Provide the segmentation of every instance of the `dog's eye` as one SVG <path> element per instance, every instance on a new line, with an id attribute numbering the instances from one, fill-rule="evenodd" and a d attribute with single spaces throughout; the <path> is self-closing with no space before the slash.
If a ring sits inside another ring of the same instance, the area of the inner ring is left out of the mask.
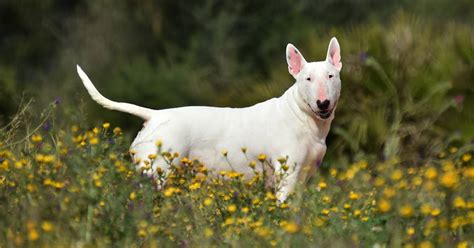
<path id="1" fill-rule="evenodd" d="M 307 77 L 306 79 L 307 81 L 311 81 L 311 77 Z"/>
<path id="2" fill-rule="evenodd" d="M 335 75 L 330 74 L 329 73 L 329 78 L 331 78 Z"/>

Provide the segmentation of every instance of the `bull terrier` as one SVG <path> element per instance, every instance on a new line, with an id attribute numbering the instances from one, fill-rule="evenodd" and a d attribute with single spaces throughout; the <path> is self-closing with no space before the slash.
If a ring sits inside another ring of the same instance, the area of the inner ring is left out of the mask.
<path id="1" fill-rule="evenodd" d="M 272 182 L 278 201 L 284 202 L 289 194 L 293 192 L 298 181 L 310 177 L 316 167 L 322 160 L 326 151 L 325 140 L 328 134 L 341 91 L 340 73 L 342 66 L 339 43 L 336 38 L 331 38 L 325 61 L 307 62 L 299 50 L 290 43 L 286 48 L 286 57 L 289 73 L 297 80 L 281 97 L 268 100 L 246 108 L 226 108 L 195 106 L 156 110 L 138 106 L 133 104 L 112 101 L 100 94 L 83 70 L 77 64 L 77 72 L 92 99 L 107 109 L 125 112 L 140 117 L 145 121 L 144 126 L 131 145 L 134 159 L 138 161 L 137 168 L 154 177 L 158 170 L 168 172 L 170 164 L 160 155 L 151 160 L 149 154 L 155 154 L 160 150 L 178 152 L 180 156 L 198 160 L 207 166 L 211 171 L 233 170 L 248 178 L 254 176 L 255 170 L 249 166 L 249 161 L 256 161 L 265 153 L 265 158 L 271 165 L 271 177 L 280 179 Z M 156 145 L 156 141 L 163 141 L 161 148 Z M 268 169 L 260 168 L 260 172 Z M 222 150 L 228 151 L 223 155 Z"/>

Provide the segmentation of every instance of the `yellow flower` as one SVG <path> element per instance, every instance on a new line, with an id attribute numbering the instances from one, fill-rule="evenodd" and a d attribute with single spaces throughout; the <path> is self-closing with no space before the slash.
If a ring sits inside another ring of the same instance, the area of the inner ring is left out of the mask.
<path id="1" fill-rule="evenodd" d="M 386 198 L 391 198 L 395 196 L 396 194 L 396 190 L 391 187 L 388 187 L 384 189 L 383 193 Z"/>
<path id="2" fill-rule="evenodd" d="M 353 214 L 354 214 L 355 218 L 356 217 L 360 216 L 362 212 L 360 212 L 362 211 L 358 209 L 356 210 L 355 210 Z"/>
<path id="3" fill-rule="evenodd" d="M 394 171 L 393 172 L 391 176 L 392 180 L 396 181 L 400 180 L 403 176 L 403 171 L 401 169 L 397 169 Z"/>
<path id="4" fill-rule="evenodd" d="M 51 232 L 54 228 L 53 224 L 51 222 L 47 221 L 43 221 L 41 227 L 43 231 L 47 232 Z"/>
<path id="5" fill-rule="evenodd" d="M 432 209 L 432 207 L 428 204 L 424 203 L 423 205 L 422 203 L 421 209 L 421 213 L 424 215 L 429 215 L 431 213 Z"/>
<path id="6" fill-rule="evenodd" d="M 96 137 L 92 137 L 94 138 L 90 139 L 89 143 L 92 145 L 95 145 L 99 143 L 99 139 Z"/>
<path id="7" fill-rule="evenodd" d="M 441 212 L 442 211 L 438 208 L 436 208 L 432 210 L 430 214 L 435 217 L 436 216 L 438 216 Z"/>
<path id="8" fill-rule="evenodd" d="M 35 241 L 39 239 L 39 234 L 36 229 L 33 228 L 29 230 L 28 233 L 28 239 L 31 241 Z"/>
<path id="9" fill-rule="evenodd" d="M 447 188 L 451 188 L 456 186 L 458 183 L 459 179 L 457 173 L 451 170 L 446 172 L 441 176 L 440 181 L 441 185 Z"/>
<path id="10" fill-rule="evenodd" d="M 413 216 L 414 210 L 412 206 L 408 204 L 403 205 L 399 210 L 399 214 L 403 217 L 407 217 L 406 218 Z"/>
<path id="11" fill-rule="evenodd" d="M 141 228 L 140 228 L 137 233 L 138 236 L 142 237 L 146 237 L 147 235 L 147 233 L 145 229 Z"/>
<path id="12" fill-rule="evenodd" d="M 210 206 L 213 202 L 211 198 L 206 198 L 203 203 L 205 206 Z"/>
<path id="13" fill-rule="evenodd" d="M 459 242 L 456 247 L 459 248 L 467 248 L 468 246 L 468 242 L 466 241 L 461 241 L 463 242 Z"/>
<path id="14" fill-rule="evenodd" d="M 354 200 L 360 199 L 358 198 L 361 196 L 358 196 L 360 195 L 354 192 L 352 190 L 349 194 L 349 199 Z"/>
<path id="15" fill-rule="evenodd" d="M 421 248 L 433 248 L 433 246 L 431 242 L 429 241 L 424 241 L 420 243 L 418 247 Z"/>
<path id="16" fill-rule="evenodd" d="M 122 133 L 122 131 L 120 127 L 116 127 L 113 129 L 113 133 L 116 135 L 121 135 Z"/>
<path id="17" fill-rule="evenodd" d="M 391 207 L 390 201 L 389 203 L 387 200 L 383 199 L 381 199 L 378 204 L 378 207 L 380 211 L 384 213 L 390 211 Z"/>
<path id="18" fill-rule="evenodd" d="M 345 203 L 343 206 L 344 209 L 350 209 L 351 208 L 351 204 Z"/>
<path id="19" fill-rule="evenodd" d="M 462 198 L 458 196 L 453 200 L 453 204 L 455 208 L 464 208 L 466 207 L 466 203 L 463 198 Z"/>
<path id="20" fill-rule="evenodd" d="M 472 155 L 468 153 L 464 154 L 462 157 L 462 161 L 464 162 L 468 162 L 472 159 Z"/>
<path id="21" fill-rule="evenodd" d="M 322 209 L 321 212 L 321 214 L 326 215 L 328 215 L 330 212 L 330 210 L 326 209 Z"/>
<path id="22" fill-rule="evenodd" d="M 232 204 L 228 206 L 227 209 L 230 213 L 232 213 L 236 212 L 237 208 L 235 204 Z"/>
<path id="23" fill-rule="evenodd" d="M 104 129 L 108 129 L 110 127 L 110 123 L 106 122 L 107 123 L 103 123 L 102 126 Z"/>
<path id="24" fill-rule="evenodd" d="M 437 172 L 436 168 L 432 167 L 428 167 L 424 174 L 426 178 L 431 180 L 436 178 L 438 173 Z"/>
<path id="25" fill-rule="evenodd" d="M 288 233 L 292 234 L 298 232 L 299 230 L 299 225 L 292 221 L 291 222 L 287 222 L 282 225 L 283 230 L 287 232 Z"/>
<path id="26" fill-rule="evenodd" d="M 231 225 L 235 222 L 234 218 L 230 217 L 228 218 L 224 221 L 224 225 Z"/>
<path id="27" fill-rule="evenodd" d="M 189 186 L 190 191 L 191 190 L 195 190 L 200 188 L 201 187 L 201 183 L 200 182 L 196 182 L 192 184 Z"/>
<path id="28" fill-rule="evenodd" d="M 264 154 L 260 154 L 258 155 L 258 159 L 260 162 L 264 162 L 266 159 L 266 155 Z"/>
<path id="29" fill-rule="evenodd" d="M 135 192 L 131 192 L 129 195 L 129 199 L 133 201 L 134 200 L 136 199 L 137 195 Z"/>
<path id="30" fill-rule="evenodd" d="M 213 230 L 209 228 L 205 228 L 204 230 L 204 234 L 206 237 L 210 237 L 214 235 L 214 234 Z"/>
<path id="31" fill-rule="evenodd" d="M 474 167 L 468 167 L 470 168 L 466 168 L 463 173 L 464 177 L 468 178 L 472 180 L 474 179 Z"/>
<path id="32" fill-rule="evenodd" d="M 321 182 L 320 181 L 318 185 L 320 189 L 324 189 L 328 187 L 327 186 L 326 182 L 322 181 Z"/>
<path id="33" fill-rule="evenodd" d="M 38 134 L 34 134 L 33 136 L 32 134 L 31 140 L 36 143 L 38 143 L 42 141 L 43 140 L 42 136 Z"/>

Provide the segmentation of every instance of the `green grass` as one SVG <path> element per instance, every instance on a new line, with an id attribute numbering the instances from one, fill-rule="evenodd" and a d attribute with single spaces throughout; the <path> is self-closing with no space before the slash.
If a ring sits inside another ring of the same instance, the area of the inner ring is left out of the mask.
<path id="1" fill-rule="evenodd" d="M 164 189 L 157 191 L 155 182 L 137 172 L 128 152 L 129 141 L 120 130 L 107 124 L 97 127 L 54 123 L 72 123 L 68 120 L 54 121 L 47 110 L 43 116 L 50 124 L 41 126 L 25 139 L 16 142 L 6 134 L 13 132 L 13 126 L 2 130 L 3 141 L 0 146 L 0 243 L 2 247 L 30 246 L 64 246 L 83 245 L 95 247 L 113 246 L 130 247 L 186 246 L 195 247 L 223 246 L 294 247 L 370 247 L 375 245 L 401 247 L 465 247 L 474 245 L 474 165 L 472 144 L 448 145 L 435 156 L 425 158 L 416 163 L 403 163 L 396 157 L 386 160 L 366 158 L 352 159 L 351 163 L 331 164 L 325 163 L 308 184 L 300 188 L 287 204 L 277 204 L 272 189 L 266 188 L 261 175 L 256 174 L 252 181 L 244 181 L 238 173 L 227 171 L 216 172 L 219 176 L 213 176 L 200 162 L 179 158 L 174 154 L 162 153 L 173 165 L 173 171 Z M 263 166 L 268 162 L 256 161 L 256 166 Z"/>

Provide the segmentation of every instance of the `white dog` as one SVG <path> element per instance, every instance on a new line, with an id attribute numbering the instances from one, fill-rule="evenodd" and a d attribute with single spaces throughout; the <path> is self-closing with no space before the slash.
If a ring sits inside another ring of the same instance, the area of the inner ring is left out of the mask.
<path id="1" fill-rule="evenodd" d="M 277 192 L 276 196 L 282 203 L 294 189 L 297 182 L 308 178 L 323 158 L 326 151 L 325 140 L 329 131 L 340 94 L 341 84 L 339 74 L 342 67 L 339 42 L 333 37 L 329 44 L 326 60 L 317 62 L 306 62 L 302 54 L 291 43 L 286 46 L 286 56 L 289 72 L 297 81 L 280 98 L 274 98 L 247 108 L 185 107 L 161 110 L 154 110 L 127 103 L 114 102 L 101 95 L 81 68 L 77 66 L 78 73 L 85 87 L 93 99 L 106 108 L 133 114 L 145 120 L 144 126 L 130 147 L 135 151 L 134 158 L 140 161 L 137 169 L 145 169 L 145 174 L 154 175 L 158 167 L 166 172 L 169 166 L 160 155 L 150 162 L 149 155 L 158 153 L 157 141 L 163 141 L 162 150 L 178 152 L 180 156 L 201 161 L 211 170 L 234 170 L 248 177 L 253 176 L 253 169 L 247 165 L 252 161 L 257 161 L 259 154 L 265 154 L 267 160 L 273 165 L 271 178 L 281 178 L 273 184 Z M 282 173 L 282 163 L 286 164 L 290 169 L 283 167 L 286 172 Z M 228 151 L 225 156 L 221 153 L 224 149 Z M 246 152 L 242 153 L 241 148 L 245 148 Z M 287 162 L 281 162 L 284 157 Z"/>

